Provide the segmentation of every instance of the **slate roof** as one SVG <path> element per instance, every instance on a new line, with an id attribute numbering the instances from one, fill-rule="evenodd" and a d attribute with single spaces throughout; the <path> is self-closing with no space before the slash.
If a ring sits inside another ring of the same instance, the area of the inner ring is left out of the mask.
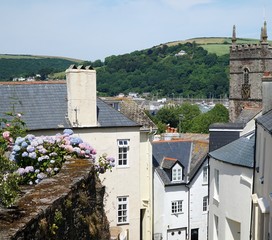
<path id="1" fill-rule="evenodd" d="M 256 115 L 262 111 L 262 109 L 260 108 L 253 108 L 245 107 L 241 112 L 239 116 L 238 117 L 235 122 L 240 123 L 246 123 L 253 119 Z"/>
<path id="2" fill-rule="evenodd" d="M 161 164 L 161 167 L 165 169 L 171 169 L 175 164 L 178 160 L 179 159 L 173 158 L 164 157 L 164 158 Z"/>
<path id="3" fill-rule="evenodd" d="M 143 130 L 145 129 L 150 130 L 150 128 L 155 129 L 157 129 L 157 127 L 154 123 L 147 115 L 144 111 L 145 110 L 141 109 L 135 101 L 128 99 L 126 99 L 121 102 L 121 106 L 120 111 L 125 115 L 134 121 L 138 123 L 142 126 L 141 129 Z"/>
<path id="4" fill-rule="evenodd" d="M 270 132 L 271 135 L 272 131 L 272 110 L 270 110 L 270 111 L 261 116 L 256 119 L 256 122 L 264 127 L 266 130 Z"/>
<path id="5" fill-rule="evenodd" d="M 171 175 L 168 170 L 178 161 L 184 168 L 185 175 L 189 177 L 189 182 L 197 171 L 204 160 L 208 152 L 208 141 L 174 140 L 172 141 L 154 141 L 152 144 L 153 150 L 152 148 L 153 154 L 153 166 L 163 182 L 165 186 L 169 185 L 184 184 L 188 182 L 171 182 Z"/>
<path id="6" fill-rule="evenodd" d="M 0 117 L 5 117 L 4 113 L 7 112 L 23 113 L 23 119 L 26 123 L 28 130 L 56 129 L 71 128 L 70 124 L 67 117 L 67 90 L 65 81 L 44 81 L 42 82 L 4 82 L 0 83 Z M 111 107 L 98 98 L 97 99 L 98 121 L 99 127 L 121 127 L 140 126 L 136 123 Z"/>
<path id="7" fill-rule="evenodd" d="M 232 164 L 246 167 L 253 168 L 254 158 L 255 133 L 250 133 L 246 135 L 245 135 L 234 141 L 216 150 L 209 153 L 209 156 L 217 160 L 228 163 Z"/>

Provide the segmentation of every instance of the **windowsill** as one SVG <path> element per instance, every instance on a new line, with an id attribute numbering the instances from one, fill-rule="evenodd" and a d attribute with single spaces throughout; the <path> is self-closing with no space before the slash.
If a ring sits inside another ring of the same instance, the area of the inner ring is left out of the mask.
<path id="1" fill-rule="evenodd" d="M 208 185 L 208 182 L 203 182 L 202 185 L 205 186 L 203 185 Z"/>
<path id="2" fill-rule="evenodd" d="M 183 212 L 179 212 L 181 213 L 171 213 L 171 215 L 181 215 L 185 213 Z"/>
<path id="3" fill-rule="evenodd" d="M 129 222 L 125 223 L 117 223 L 117 226 L 125 225 L 129 225 Z"/>
<path id="4" fill-rule="evenodd" d="M 122 166 L 124 165 L 119 165 L 115 167 L 118 169 L 125 169 L 130 167 L 127 165 Z"/>

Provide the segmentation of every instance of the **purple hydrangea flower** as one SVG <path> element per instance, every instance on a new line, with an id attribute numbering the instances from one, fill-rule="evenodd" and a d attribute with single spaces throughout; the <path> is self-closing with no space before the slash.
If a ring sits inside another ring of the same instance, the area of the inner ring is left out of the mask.
<path id="1" fill-rule="evenodd" d="M 25 172 L 25 169 L 23 168 L 19 168 L 19 170 L 18 168 L 16 172 L 20 175 L 22 176 Z"/>
<path id="2" fill-rule="evenodd" d="M 35 152 L 30 152 L 29 155 L 30 158 L 35 159 L 36 159 L 37 156 Z"/>
<path id="3" fill-rule="evenodd" d="M 32 166 L 29 166 L 25 167 L 25 173 L 34 172 L 34 167 Z"/>
<path id="4" fill-rule="evenodd" d="M 37 178 L 39 179 L 43 179 L 47 177 L 47 175 L 43 173 L 39 173 L 38 175 L 37 173 Z"/>
<path id="5" fill-rule="evenodd" d="M 29 145 L 27 148 L 27 151 L 30 153 L 35 151 L 35 148 L 33 146 Z"/>
<path id="6" fill-rule="evenodd" d="M 29 153 L 28 155 L 28 151 L 27 153 L 26 151 L 22 153 L 22 157 L 28 157 Z"/>
<path id="7" fill-rule="evenodd" d="M 23 148 L 26 148 L 28 145 L 29 144 L 25 141 L 24 140 L 21 144 L 22 149 Z"/>
<path id="8" fill-rule="evenodd" d="M 25 141 L 25 138 L 19 137 L 18 136 L 15 142 L 15 145 L 19 145 L 20 144 L 24 141 Z"/>
<path id="9" fill-rule="evenodd" d="M 53 157 L 51 156 L 55 156 L 59 155 L 55 152 L 50 153 L 49 156 Z"/>
<path id="10" fill-rule="evenodd" d="M 13 151 L 17 152 L 21 150 L 21 147 L 17 145 L 16 144 L 13 148 Z"/>
<path id="11" fill-rule="evenodd" d="M 65 129 L 63 132 L 63 134 L 72 135 L 74 133 L 73 130 L 69 129 Z"/>
<path id="12" fill-rule="evenodd" d="M 80 145 L 78 144 L 83 143 L 82 139 L 78 137 L 72 137 L 70 140 L 70 144 L 73 145 Z"/>

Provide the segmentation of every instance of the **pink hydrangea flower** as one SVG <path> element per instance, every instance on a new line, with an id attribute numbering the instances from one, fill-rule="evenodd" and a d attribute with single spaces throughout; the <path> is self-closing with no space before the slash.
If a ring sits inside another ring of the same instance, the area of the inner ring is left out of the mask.
<path id="1" fill-rule="evenodd" d="M 8 140 L 10 137 L 10 132 L 8 131 L 4 131 L 6 132 L 2 132 L 4 133 L 2 134 L 4 138 L 4 139 Z"/>

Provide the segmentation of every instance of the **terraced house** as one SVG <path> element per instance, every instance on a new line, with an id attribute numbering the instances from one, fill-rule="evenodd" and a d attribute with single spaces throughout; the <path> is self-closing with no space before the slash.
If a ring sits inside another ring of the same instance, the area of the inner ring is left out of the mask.
<path id="1" fill-rule="evenodd" d="M 36 135 L 54 135 L 66 128 L 71 128 L 80 137 L 85 141 L 90 143 L 97 151 L 98 155 L 106 153 L 116 159 L 116 165 L 112 172 L 106 173 L 101 179 L 103 183 L 106 187 L 105 208 L 110 225 L 113 239 L 117 238 L 120 233 L 125 239 L 129 236 L 132 239 L 152 239 L 152 194 L 150 182 L 152 172 L 151 169 L 151 159 L 152 155 L 151 150 L 150 138 L 154 125 L 146 125 L 136 122 L 110 106 L 96 96 L 96 71 L 89 67 L 77 66 L 72 65 L 66 72 L 66 81 L 19 82 L 0 82 L 0 116 L 3 117 L 4 113 L 12 111 L 17 112 L 21 112 L 29 132 Z"/>

